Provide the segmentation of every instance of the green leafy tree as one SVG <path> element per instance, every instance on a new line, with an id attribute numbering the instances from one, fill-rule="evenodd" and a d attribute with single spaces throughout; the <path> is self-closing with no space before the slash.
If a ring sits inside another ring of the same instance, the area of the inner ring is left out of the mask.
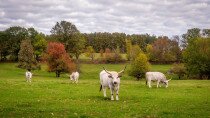
<path id="1" fill-rule="evenodd" d="M 84 36 L 80 33 L 74 33 L 71 38 L 71 40 L 70 38 L 67 42 L 67 46 L 68 52 L 69 52 L 75 56 L 77 61 L 78 61 L 79 57 L 82 53 L 84 51 L 85 45 L 85 41 Z"/>
<path id="2" fill-rule="evenodd" d="M 78 33 L 79 31 L 75 25 L 73 23 L 65 21 L 60 21 L 62 22 L 57 22 L 56 25 L 52 28 L 51 32 L 54 37 L 59 41 L 65 44 L 70 38 L 71 40 L 71 36 L 75 33 Z"/>
<path id="3" fill-rule="evenodd" d="M 94 60 L 95 55 L 95 51 L 92 46 L 88 46 L 86 49 L 85 55 L 90 58 L 91 58 L 92 63 Z"/>
<path id="4" fill-rule="evenodd" d="M 0 61 L 4 61 L 8 58 L 5 57 L 9 54 L 8 52 L 9 48 L 8 45 L 7 36 L 5 32 L 4 31 L 0 31 Z"/>
<path id="5" fill-rule="evenodd" d="M 131 59 L 131 54 L 132 44 L 130 39 L 127 39 L 126 42 L 126 52 L 128 61 L 132 60 Z"/>
<path id="6" fill-rule="evenodd" d="M 129 72 L 129 75 L 133 76 L 137 78 L 138 81 L 139 79 L 144 77 L 146 72 L 148 72 L 150 68 L 150 64 L 149 63 L 146 55 L 142 52 L 143 53 L 139 53 L 139 54 L 135 60 L 131 62 L 131 68 Z"/>
<path id="7" fill-rule="evenodd" d="M 26 69 L 35 69 L 37 68 L 37 64 L 35 59 L 34 56 L 33 46 L 31 45 L 31 41 L 29 40 L 23 40 L 22 42 L 21 40 L 20 52 L 19 50 L 18 59 L 18 67 Z"/>
<path id="8" fill-rule="evenodd" d="M 183 59 L 186 67 L 189 74 L 193 76 L 193 75 L 196 76 L 196 75 L 199 76 L 200 79 L 203 78 L 207 77 L 210 78 L 210 38 L 195 38 L 194 40 L 190 42 L 184 51 L 183 55 Z"/>
<path id="9" fill-rule="evenodd" d="M 133 45 L 131 49 L 131 60 L 135 60 L 135 59 L 139 54 L 139 53 L 143 52 L 142 51 L 138 45 Z"/>
<path id="10" fill-rule="evenodd" d="M 28 39 L 28 35 L 29 37 L 27 29 L 22 27 L 16 26 L 12 27 L 11 27 L 5 30 L 5 32 L 7 36 L 8 42 L 8 46 L 10 47 L 8 51 L 10 55 L 10 60 L 17 61 L 18 59 L 18 54 L 20 50 L 20 44 L 22 40 Z"/>
<path id="11" fill-rule="evenodd" d="M 37 34 L 34 39 L 36 40 L 33 41 L 34 51 L 34 52 L 36 60 L 39 60 L 41 56 L 46 49 L 47 45 L 47 41 L 39 34 Z"/>

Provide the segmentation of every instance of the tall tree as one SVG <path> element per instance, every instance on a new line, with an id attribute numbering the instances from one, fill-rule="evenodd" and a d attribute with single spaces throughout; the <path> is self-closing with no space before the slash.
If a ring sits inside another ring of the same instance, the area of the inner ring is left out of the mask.
<path id="1" fill-rule="evenodd" d="M 182 38 L 182 45 L 183 43 L 182 47 L 185 49 L 188 44 L 192 42 L 193 42 L 194 39 L 201 37 L 201 33 L 199 32 L 202 31 L 198 28 L 191 28 L 193 29 L 188 29 L 187 33 L 182 35 L 183 40 Z"/>
<path id="2" fill-rule="evenodd" d="M 131 59 L 131 54 L 132 44 L 130 39 L 127 39 L 126 42 L 126 52 L 128 61 L 132 60 Z"/>
<path id="3" fill-rule="evenodd" d="M 30 40 L 26 39 L 28 40 L 25 40 L 21 41 L 20 52 L 19 50 L 18 59 L 18 67 L 26 69 L 35 69 L 37 68 L 37 64 L 35 58 L 34 59 L 34 54 L 33 47 Z"/>
<path id="4" fill-rule="evenodd" d="M 80 55 L 83 51 L 83 50 L 85 47 L 85 41 L 84 36 L 80 33 L 76 33 L 72 34 L 71 40 L 70 38 L 66 43 L 67 47 L 66 45 L 68 52 L 69 52 L 73 54 L 76 58 L 78 60 Z"/>
<path id="5" fill-rule="evenodd" d="M 65 21 L 60 21 L 62 22 L 57 22 L 55 26 L 53 27 L 51 31 L 52 35 L 54 35 L 57 39 L 59 41 L 65 44 L 65 43 L 71 38 L 72 34 L 80 32 L 79 31 L 75 25 L 73 23 Z"/>
<path id="6" fill-rule="evenodd" d="M 28 37 L 28 33 L 27 29 L 22 27 L 16 26 L 12 27 L 11 27 L 5 30 L 8 40 L 8 46 L 10 47 L 9 52 L 11 55 L 11 60 L 13 60 L 17 61 L 18 59 L 18 53 L 20 49 L 20 45 L 21 41 L 27 39 Z"/>
<path id="7" fill-rule="evenodd" d="M 193 40 L 193 41 L 189 43 L 183 54 L 183 59 L 188 72 L 191 75 L 198 75 L 200 79 L 207 76 L 209 79 L 210 77 L 210 38 L 198 38 L 198 37 Z"/>
<path id="8" fill-rule="evenodd" d="M 47 41 L 39 34 L 37 34 L 34 38 L 33 44 L 34 50 L 34 52 L 36 60 L 39 60 L 41 56 L 45 50 L 47 46 Z"/>
<path id="9" fill-rule="evenodd" d="M 4 31 L 0 31 L 0 61 L 2 61 L 6 60 L 6 56 L 9 54 L 8 51 L 9 47 L 8 46 L 7 36 L 5 32 Z"/>

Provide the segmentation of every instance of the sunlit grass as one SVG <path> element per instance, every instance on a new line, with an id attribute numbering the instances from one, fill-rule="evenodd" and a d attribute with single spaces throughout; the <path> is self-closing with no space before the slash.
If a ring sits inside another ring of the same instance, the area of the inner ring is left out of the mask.
<path id="1" fill-rule="evenodd" d="M 25 70 L 19 69 L 15 67 L 16 63 L 0 63 L 0 117 L 114 117 L 118 118 L 123 117 L 166 117 L 182 118 L 191 117 L 210 117 L 210 81 L 206 80 L 172 80 L 169 84 L 169 88 L 156 88 L 153 82 L 153 88 L 149 89 L 145 84 L 145 80 L 137 81 L 132 77 L 128 76 L 127 71 L 121 79 L 119 101 L 111 101 L 109 90 L 107 90 L 108 98 L 104 98 L 101 92 L 99 92 L 99 73 L 102 69 L 103 66 L 109 70 L 114 70 L 119 71 L 124 68 L 124 64 L 114 65 L 110 65 L 100 64 L 96 65 L 90 64 L 82 64 L 81 66 L 82 72 L 79 81 L 77 85 L 70 82 L 68 77 L 64 74 L 60 78 L 56 78 L 54 73 L 48 73 L 46 70 L 46 66 L 42 66 L 42 70 L 32 72 L 34 73 L 32 83 L 26 83 L 24 75 Z M 165 72 L 170 68 L 170 65 L 153 65 L 151 70 Z"/>

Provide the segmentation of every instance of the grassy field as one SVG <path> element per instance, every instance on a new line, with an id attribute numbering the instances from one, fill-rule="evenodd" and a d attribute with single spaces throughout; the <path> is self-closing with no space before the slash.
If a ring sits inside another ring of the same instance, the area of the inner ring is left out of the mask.
<path id="1" fill-rule="evenodd" d="M 15 67 L 16 63 L 0 63 L 0 117 L 74 117 L 105 117 L 124 118 L 133 117 L 146 117 L 150 118 L 153 117 L 172 118 L 170 117 L 179 118 L 186 118 L 190 117 L 199 118 L 199 117 L 203 118 L 210 117 L 210 81 L 204 80 L 172 80 L 169 84 L 169 88 L 156 88 L 153 82 L 153 88 L 149 89 L 145 84 L 145 81 L 135 81 L 135 79 L 127 75 L 127 72 L 121 79 L 121 85 L 119 97 L 120 101 L 111 101 L 109 92 L 107 90 L 108 98 L 104 98 L 102 92 L 99 92 L 99 76 L 98 74 L 104 66 L 109 70 L 120 70 L 125 66 L 123 65 L 103 65 L 81 64 L 82 71 L 78 86 L 71 83 L 66 75 L 64 73 L 59 79 L 55 78 L 55 74 L 46 72 L 46 66 L 41 66 L 44 68 L 39 71 L 33 71 L 34 74 L 32 83 L 26 83 L 24 75 L 25 70 L 22 70 Z M 166 72 L 171 65 L 153 65 L 151 70 Z"/>

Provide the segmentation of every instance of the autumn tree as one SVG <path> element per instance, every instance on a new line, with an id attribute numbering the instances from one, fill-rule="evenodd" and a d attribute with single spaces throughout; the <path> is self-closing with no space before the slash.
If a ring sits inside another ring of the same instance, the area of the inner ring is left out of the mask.
<path id="1" fill-rule="evenodd" d="M 34 57 L 34 52 L 33 47 L 30 40 L 23 40 L 22 42 L 21 40 L 20 52 L 19 50 L 18 57 L 18 67 L 26 69 L 36 69 L 37 67 L 37 63 Z"/>
<path id="2" fill-rule="evenodd" d="M 178 61 L 180 54 L 180 49 L 177 42 L 174 41 L 169 39 L 168 37 L 164 36 L 162 37 L 158 37 L 158 39 L 152 44 L 152 48 L 151 57 L 155 57 L 150 59 L 150 60 L 154 62 L 162 63 L 166 63 Z"/>
<path id="3" fill-rule="evenodd" d="M 47 45 L 47 41 L 39 34 L 38 34 L 33 38 L 35 38 L 33 42 L 34 52 L 36 60 L 39 60 L 41 56 L 46 49 Z"/>
<path id="4" fill-rule="evenodd" d="M 46 57 L 48 68 L 50 72 L 54 72 L 56 73 L 56 77 L 60 77 L 60 74 L 63 72 L 71 72 L 75 70 L 75 65 L 72 61 L 68 54 L 66 53 L 64 45 L 60 43 L 54 42 L 50 42 L 47 47 Z"/>

